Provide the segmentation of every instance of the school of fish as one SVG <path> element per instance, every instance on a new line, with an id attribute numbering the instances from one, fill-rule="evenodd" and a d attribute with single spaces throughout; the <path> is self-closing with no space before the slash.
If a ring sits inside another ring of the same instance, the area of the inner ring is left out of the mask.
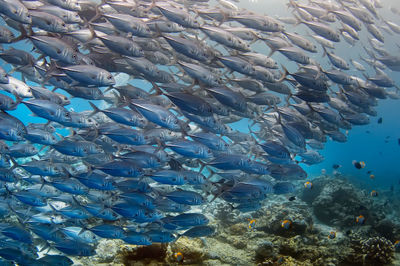
<path id="1" fill-rule="evenodd" d="M 207 216 L 191 209 L 195 206 L 204 206 L 216 200 L 225 202 L 227 207 L 244 212 L 260 209 L 268 193 L 281 194 L 292 193 L 295 189 L 294 180 L 306 180 L 307 174 L 300 165 L 321 163 L 324 159 L 320 152 L 328 138 L 340 142 L 346 142 L 346 131 L 357 125 L 366 125 L 375 114 L 378 99 L 399 98 L 398 87 L 390 76 L 391 71 L 400 71 L 400 56 L 391 55 L 384 47 L 386 41 L 400 34 L 400 25 L 381 17 L 379 13 L 383 6 L 379 0 L 287 1 L 292 17 L 276 17 L 250 12 L 227 0 L 111 0 L 0 0 L 2 22 L 0 27 L 1 59 L 3 66 L 0 70 L 0 168 L 1 189 L 0 256 L 19 265 L 39 265 L 57 263 L 71 264 L 70 256 L 91 256 L 95 254 L 96 244 L 101 238 L 120 239 L 129 244 L 140 245 L 172 242 L 181 236 L 200 237 L 212 235 L 215 231 Z M 338 42 L 360 47 L 352 56 L 334 52 Z M 77 98 L 89 102 L 92 110 L 73 111 L 71 102 Z M 38 258 L 38 250 L 57 250 L 65 255 L 48 255 Z M 22 123 L 30 114 L 44 119 L 45 123 Z M 122 73 L 129 77 L 129 83 L 116 86 L 116 77 Z M 233 128 L 239 120 L 249 126 L 244 132 Z M 13 115 L 13 111 L 23 107 L 29 110 L 24 116 Z M 308 31 L 307 35 L 294 32 L 299 28 Z M 368 42 L 362 42 L 361 35 L 367 36 Z M 377 74 L 367 77 L 368 70 Z M 277 60 L 282 55 L 286 60 Z"/>

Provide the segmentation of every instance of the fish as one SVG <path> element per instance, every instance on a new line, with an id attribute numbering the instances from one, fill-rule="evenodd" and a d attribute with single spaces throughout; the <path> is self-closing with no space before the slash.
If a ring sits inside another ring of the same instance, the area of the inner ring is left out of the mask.
<path id="1" fill-rule="evenodd" d="M 251 221 L 249 218 L 249 222 L 248 227 L 251 231 L 252 230 L 254 229 L 256 224 L 256 220 L 255 219 L 251 219 Z"/>
<path id="2" fill-rule="evenodd" d="M 335 239 L 336 237 L 336 232 L 335 231 L 331 231 L 330 233 L 329 231 L 328 238 L 331 239 Z"/>
<path id="3" fill-rule="evenodd" d="M 296 198 L 295 196 L 292 196 L 288 198 L 289 201 L 293 201 L 297 199 Z"/>
<path id="4" fill-rule="evenodd" d="M 288 220 L 284 220 L 283 222 L 282 220 L 281 226 L 282 228 L 287 230 L 291 228 L 292 226 L 292 221 Z"/>
<path id="5" fill-rule="evenodd" d="M 202 226 L 196 226 L 184 232 L 182 235 L 183 236 L 194 238 L 197 237 L 204 237 L 209 236 L 214 234 L 215 230 L 213 227 L 206 225 Z"/>
<path id="6" fill-rule="evenodd" d="M 377 121 L 378 124 L 381 124 L 383 120 L 383 118 L 381 116 Z"/>
<path id="7" fill-rule="evenodd" d="M 376 190 L 372 190 L 370 193 L 371 197 L 377 197 L 378 196 L 378 192 Z"/>
<path id="8" fill-rule="evenodd" d="M 400 241 L 398 240 L 397 239 L 394 243 L 394 246 L 397 251 L 399 248 Z"/>
<path id="9" fill-rule="evenodd" d="M 363 215 L 360 215 L 355 218 L 355 222 L 360 225 L 363 225 L 364 224 L 366 219 Z"/>
<path id="10" fill-rule="evenodd" d="M 282 194 L 291 193 L 295 191 L 295 188 L 293 184 L 289 182 L 279 182 L 274 185 L 274 193 L 277 194 Z"/>
<path id="11" fill-rule="evenodd" d="M 365 167 L 366 165 L 366 163 L 362 161 L 360 162 L 354 160 L 353 162 L 352 162 L 356 169 L 361 169 Z"/>
<path id="12" fill-rule="evenodd" d="M 184 257 L 182 253 L 180 252 L 175 252 L 173 255 L 176 260 L 178 263 L 183 261 L 184 259 Z"/>
<path id="13" fill-rule="evenodd" d="M 398 87 L 391 71 L 400 71 L 400 59 L 386 47 L 400 31 L 395 21 L 382 16 L 386 8 L 377 1 L 310 1 L 306 4 L 290 0 L 287 15 L 276 18 L 229 0 L 209 1 L 102 1 L 54 0 L 38 1 L 0 0 L 0 13 L 4 21 L 0 28 L 1 58 L 3 63 L 0 73 L 0 171 L 2 201 L 0 205 L 1 258 L 21 265 L 58 264 L 70 265 L 72 256 L 94 256 L 101 239 L 119 239 L 127 244 L 149 246 L 155 243 L 171 243 L 182 237 L 213 237 L 221 219 L 211 210 L 227 207 L 225 211 L 240 215 L 261 210 L 279 195 L 286 194 L 290 205 L 296 205 L 298 184 L 314 192 L 313 182 L 307 181 L 307 166 L 326 161 L 321 151 L 328 141 L 346 142 L 353 127 L 369 124 L 377 114 L 377 106 L 382 100 L 399 98 Z M 46 242 L 45 247 L 65 255 L 39 255 L 35 245 Z M 187 262 L 190 256 L 179 250 L 173 250 L 172 259 L 178 263 Z M 255 215 L 246 226 L 254 231 L 259 217 Z M 292 229 L 293 221 L 281 221 L 282 230 Z M 358 170 L 366 167 L 365 163 L 356 161 L 352 163 Z M 362 224 L 366 219 L 360 216 L 356 223 Z M 338 48 L 345 45 L 347 54 Z M 342 166 L 333 164 L 335 171 Z"/>
<path id="14" fill-rule="evenodd" d="M 312 189 L 313 188 L 313 184 L 311 182 L 307 181 L 304 185 L 305 188 L 308 189 Z"/>

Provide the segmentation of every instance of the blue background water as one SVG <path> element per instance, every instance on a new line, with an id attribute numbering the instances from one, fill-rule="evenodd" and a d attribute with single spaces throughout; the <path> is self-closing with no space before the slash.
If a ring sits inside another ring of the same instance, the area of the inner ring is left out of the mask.
<path id="1" fill-rule="evenodd" d="M 325 157 L 325 161 L 320 164 L 312 166 L 302 165 L 311 178 L 320 174 L 322 169 L 326 169 L 328 174 L 333 171 L 332 164 L 339 164 L 343 166 L 338 170 L 343 174 L 350 177 L 355 183 L 359 183 L 370 188 L 387 190 L 393 183 L 396 187 L 400 187 L 400 146 L 397 141 L 400 137 L 400 101 L 389 99 L 385 100 L 379 100 L 379 104 L 376 108 L 378 115 L 370 118 L 371 122 L 368 126 L 355 126 L 349 131 L 347 143 L 340 143 L 329 140 L 321 154 Z M 238 5 L 259 13 L 264 13 L 271 16 L 291 16 L 288 9 L 285 5 L 286 1 L 273 0 L 253 2 L 245 0 Z M 361 38 L 356 47 L 352 47 L 343 40 L 336 46 L 334 53 L 346 59 L 352 58 L 360 62 L 358 54 L 363 53 L 360 44 L 367 43 L 368 32 L 363 28 Z M 40 118 L 29 116 L 30 112 L 22 103 L 16 111 L 10 112 L 26 124 L 30 122 L 41 123 L 47 122 Z M 400 16 L 392 14 L 389 10 L 389 6 L 394 5 L 400 8 L 400 2 L 394 1 L 384 1 L 386 7 L 379 12 L 386 18 L 400 25 Z M 385 48 L 394 53 L 399 53 L 399 48 L 395 45 L 400 43 L 400 36 L 385 34 Z M 77 111 L 92 110 L 86 101 L 79 99 L 72 99 L 69 107 Z M 285 57 L 277 53 L 272 57 L 289 68 L 290 72 L 297 69 L 296 64 L 287 61 Z M 326 69 L 330 68 L 327 57 L 321 58 L 322 51 L 312 57 L 319 62 Z M 294 29 L 289 26 L 285 27 L 291 32 L 296 32 L 306 35 L 307 31 L 305 25 L 299 25 Z M 352 160 L 363 161 L 367 164 L 364 169 L 358 170 L 352 164 Z M 266 54 L 270 51 L 265 44 L 256 44 L 253 48 Z M 247 132 L 247 121 L 244 120 L 233 126 L 242 131 Z M 386 71 L 400 86 L 400 73 Z M 20 41 L 15 47 L 21 49 L 30 50 L 32 46 Z M 372 181 L 367 173 L 368 169 L 372 171 L 376 178 Z M 143 82 L 135 80 L 135 86 L 149 86 Z M 374 71 L 367 65 L 368 75 L 374 75 Z M 349 73 L 362 77 L 359 72 L 349 70 Z M 376 123 L 379 117 L 383 118 L 383 124 Z M 2 63 L 2 67 L 9 70 L 9 66 Z M 100 105 L 100 100 L 94 102 Z M 13 76 L 19 77 L 18 73 Z M 5 49 L 9 47 L 4 44 Z"/>

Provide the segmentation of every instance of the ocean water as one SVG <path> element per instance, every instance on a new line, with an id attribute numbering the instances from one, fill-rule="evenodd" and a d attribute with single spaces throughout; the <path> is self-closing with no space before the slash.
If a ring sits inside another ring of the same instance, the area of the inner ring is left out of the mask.
<path id="1" fill-rule="evenodd" d="M 378 104 L 375 108 L 377 112 L 377 116 L 370 116 L 370 124 L 362 126 L 355 126 L 346 133 L 348 140 L 344 143 L 335 142 L 328 137 L 324 150 L 319 151 L 324 157 L 323 162 L 310 166 L 300 163 L 298 164 L 306 171 L 308 176 L 306 180 L 301 180 L 301 183 L 320 177 L 321 173 L 325 173 L 332 179 L 337 178 L 339 174 L 345 177 L 352 184 L 367 191 L 375 190 L 382 192 L 393 189 L 398 193 L 400 189 L 400 107 L 399 100 L 388 99 L 378 100 Z M 242 0 L 233 3 L 238 7 L 277 18 L 282 17 L 293 17 L 292 10 L 287 5 L 288 1 L 278 0 Z M 340 43 L 335 43 L 334 53 L 348 61 L 352 59 L 362 62 L 358 56 L 367 56 L 362 47 L 369 44 L 367 39 L 372 37 L 363 26 L 359 39 L 353 47 L 344 41 L 342 36 Z M 46 119 L 34 116 L 30 110 L 23 104 L 19 104 L 17 109 L 8 113 L 18 118 L 26 125 L 30 123 L 47 123 Z M 384 7 L 379 10 L 380 16 L 400 25 L 400 15 L 390 11 L 390 7 L 400 8 L 399 0 L 382 0 Z M 400 51 L 400 35 L 395 33 L 391 35 L 384 31 L 385 39 L 384 48 L 390 55 L 398 55 Z M 114 73 L 118 84 L 124 85 L 128 82 L 147 91 L 151 90 L 151 84 L 143 80 L 136 79 L 132 81 L 122 74 L 118 76 Z M 86 99 L 70 98 L 71 104 L 65 108 L 78 112 L 93 110 Z M 275 52 L 271 57 L 277 61 L 279 66 L 285 66 L 291 74 L 298 69 L 298 64 L 290 61 L 279 52 Z M 317 45 L 318 53 L 307 53 L 311 58 L 320 64 L 323 69 L 328 69 L 332 66 L 327 56 L 323 56 L 323 51 L 320 45 Z M 304 25 L 292 25 L 286 24 L 284 29 L 290 32 L 295 32 L 303 36 L 308 36 L 311 31 Z M 32 51 L 31 41 L 25 40 L 14 44 L 2 44 L 3 49 L 15 48 L 27 51 Z M 248 134 L 249 119 L 243 118 L 240 122 L 229 124 L 232 128 Z M 270 50 L 264 43 L 258 41 L 250 46 L 253 50 L 263 54 L 268 54 Z M 386 68 L 385 72 L 400 86 L 400 74 Z M 363 78 L 362 74 L 350 65 L 350 70 L 345 72 Z M 356 169 L 353 164 L 353 160 L 365 162 L 365 167 L 361 169 Z M 373 68 L 363 63 L 367 69 L 365 74 L 372 77 L 376 74 Z M 90 101 L 102 109 L 110 106 L 103 101 Z M 1 59 L 0 64 L 8 73 L 13 68 Z M 70 131 L 66 129 L 57 129 L 58 133 L 64 136 L 68 136 Z M 217 46 L 215 42 L 207 40 L 210 45 L 214 45 L 219 51 L 226 51 L 222 48 Z M 209 6 L 218 5 L 218 1 L 209 1 Z M 334 164 L 342 165 L 338 170 L 332 169 Z M 17 70 L 12 76 L 22 79 Z M 337 84 L 332 86 L 332 91 L 339 91 Z M 159 69 L 172 69 L 177 70 L 177 68 L 163 66 Z M 28 86 L 38 85 L 33 82 L 27 81 Z M 58 90 L 56 91 L 68 96 L 66 92 Z M 35 52 L 31 52 L 35 57 L 40 55 Z M 375 175 L 374 179 L 370 178 L 370 174 Z M 382 123 L 377 122 L 382 117 Z M 5 26 L 4 20 L 0 25 Z M 338 23 L 331 24 L 338 27 Z M 281 95 L 282 101 L 286 98 Z M 304 3 L 309 1 L 298 1 Z"/>

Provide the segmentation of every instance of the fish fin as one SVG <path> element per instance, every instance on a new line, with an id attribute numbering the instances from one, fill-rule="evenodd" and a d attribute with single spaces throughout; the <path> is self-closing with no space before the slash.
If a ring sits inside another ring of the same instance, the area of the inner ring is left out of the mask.
<path id="1" fill-rule="evenodd" d="M 323 54 L 322 57 L 325 57 L 327 55 L 327 51 L 325 47 L 326 46 L 322 46 L 323 50 Z"/>
<path id="2" fill-rule="evenodd" d="M 30 29 L 29 35 L 23 26 L 21 25 L 19 25 L 20 31 L 20 36 L 17 37 L 11 40 L 11 43 L 14 43 L 24 39 L 28 38 L 28 37 L 33 35 L 33 32 L 31 28 Z"/>
<path id="3" fill-rule="evenodd" d="M 286 80 L 287 76 L 291 74 L 290 73 L 286 68 L 285 66 L 281 65 L 281 68 L 282 66 L 284 72 L 280 78 L 277 82 L 279 83 L 285 80 Z"/>
<path id="4" fill-rule="evenodd" d="M 10 157 L 11 162 L 12 160 L 13 166 L 8 170 L 12 170 L 11 171 L 18 167 L 20 167 L 20 166 L 16 160 L 12 157 Z"/>
<path id="5" fill-rule="evenodd" d="M 42 152 L 47 146 L 46 145 L 42 145 L 42 147 L 40 149 L 38 153 Z"/>
<path id="6" fill-rule="evenodd" d="M 101 4 L 100 2 L 97 6 L 96 4 L 95 11 L 96 11 L 94 16 L 88 21 L 88 25 L 89 24 L 96 20 L 102 16 L 100 9 L 101 6 L 105 4 L 106 4 L 106 0 L 101 0 Z"/>
<path id="7" fill-rule="evenodd" d="M 102 111 L 96 106 L 96 105 L 89 101 L 90 102 L 88 102 L 93 109 L 93 112 L 89 114 L 88 118 L 89 117 L 91 117 L 96 114 Z"/>

